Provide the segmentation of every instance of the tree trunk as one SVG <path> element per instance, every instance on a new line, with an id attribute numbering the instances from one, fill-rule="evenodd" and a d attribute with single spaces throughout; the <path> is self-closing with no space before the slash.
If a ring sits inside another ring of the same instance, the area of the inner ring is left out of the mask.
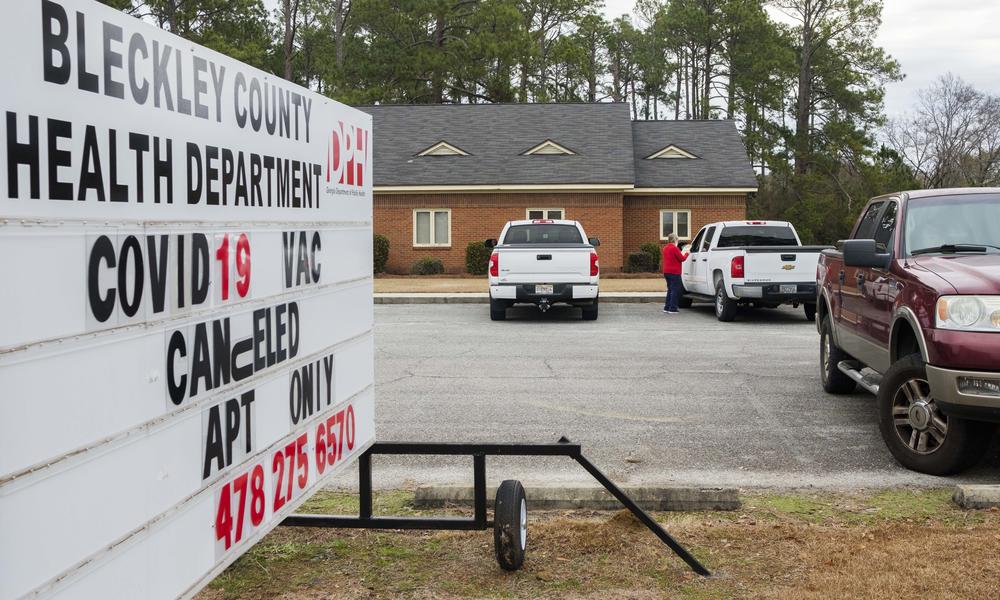
<path id="1" fill-rule="evenodd" d="M 284 33 L 282 46 L 284 62 L 283 78 L 291 82 L 293 73 L 293 65 L 294 43 L 296 34 L 297 22 L 297 13 L 299 5 L 299 0 L 283 0 Z"/>
<path id="2" fill-rule="evenodd" d="M 335 63 L 338 71 L 342 70 L 344 65 L 344 44 L 346 13 L 344 9 L 349 10 L 350 7 L 345 5 L 346 0 L 336 0 L 334 6 L 334 28 L 335 50 Z"/>
<path id="3" fill-rule="evenodd" d="M 680 116 L 681 88 L 681 76 L 682 68 L 679 64 L 675 73 L 676 79 L 675 104 L 675 120 L 679 120 Z"/>
<path id="4" fill-rule="evenodd" d="M 808 156 L 809 152 L 812 81 L 811 69 L 812 47 L 813 40 L 812 21 L 808 14 L 803 21 L 802 31 L 803 35 L 798 78 L 798 94 L 796 110 L 796 123 L 794 157 L 794 168 L 796 174 L 805 174 L 808 170 Z"/>
<path id="5" fill-rule="evenodd" d="M 436 104 L 440 104 L 444 103 L 444 87 L 443 74 L 439 72 L 434 72 L 432 76 L 431 87 L 432 102 Z M 445 19 L 443 14 L 439 14 L 436 19 L 434 34 L 434 45 L 439 54 L 444 52 L 444 35 L 446 26 Z"/>

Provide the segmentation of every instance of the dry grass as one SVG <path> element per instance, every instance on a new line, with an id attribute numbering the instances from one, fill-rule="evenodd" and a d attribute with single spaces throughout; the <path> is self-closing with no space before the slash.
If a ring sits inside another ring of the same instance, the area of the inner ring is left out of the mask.
<path id="1" fill-rule="evenodd" d="M 489 290 L 486 277 L 464 278 L 432 276 L 424 277 L 380 277 L 374 280 L 374 293 L 463 293 L 478 292 L 485 293 Z M 662 277 L 651 277 L 647 275 L 643 277 L 615 278 L 601 277 L 601 292 L 664 292 L 665 284 Z"/>
<path id="2" fill-rule="evenodd" d="M 278 598 L 578 598 L 582 599 L 725 598 L 799 599 L 824 598 L 1000 598 L 1000 512 L 958 510 L 948 502 L 948 490 L 895 492 L 864 496 L 749 496 L 743 510 L 735 513 L 660 514 L 657 518 L 716 574 L 705 580 L 692 573 L 627 513 L 532 513 L 525 569 L 513 574 L 500 571 L 492 557 L 492 536 L 487 532 L 400 533 L 279 528 L 223 574 L 199 597 L 203 600 Z M 406 511 L 405 504 L 396 497 L 382 504 Z"/>

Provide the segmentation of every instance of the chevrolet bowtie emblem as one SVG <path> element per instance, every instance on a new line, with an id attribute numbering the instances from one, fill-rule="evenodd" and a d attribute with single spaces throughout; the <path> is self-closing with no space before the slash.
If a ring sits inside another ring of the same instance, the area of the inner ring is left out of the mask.
<path id="1" fill-rule="evenodd" d="M 795 265 L 793 264 L 786 264 L 781 267 L 785 270 L 791 270 L 795 269 Z"/>

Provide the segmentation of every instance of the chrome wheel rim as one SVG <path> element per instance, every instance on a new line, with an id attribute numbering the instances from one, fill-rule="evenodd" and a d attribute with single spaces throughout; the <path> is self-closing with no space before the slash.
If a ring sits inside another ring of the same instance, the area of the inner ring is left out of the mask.
<path id="1" fill-rule="evenodd" d="M 948 426 L 948 417 L 941 412 L 931 395 L 928 381 L 918 378 L 912 378 L 900 385 L 894 393 L 892 405 L 893 427 L 899 439 L 911 452 L 921 455 L 929 455 L 939 450 L 947 438 Z"/>
<path id="2" fill-rule="evenodd" d="M 522 549 L 526 548 L 526 534 L 527 530 L 526 507 L 526 501 L 522 498 L 520 505 L 520 540 Z"/>
<path id="3" fill-rule="evenodd" d="M 829 376 L 830 370 L 830 362 L 831 348 L 830 337 L 825 331 L 822 335 L 821 348 L 821 357 L 822 373 L 821 373 L 823 381 L 826 381 Z"/>
<path id="4" fill-rule="evenodd" d="M 716 297 L 716 311 L 717 317 L 723 313 L 723 306 L 724 302 L 723 297 L 723 290 L 718 290 Z"/>

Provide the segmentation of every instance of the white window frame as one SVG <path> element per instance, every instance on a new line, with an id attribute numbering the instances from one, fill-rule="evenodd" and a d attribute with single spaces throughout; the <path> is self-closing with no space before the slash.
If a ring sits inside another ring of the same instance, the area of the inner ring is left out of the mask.
<path id="1" fill-rule="evenodd" d="M 678 239 L 687 241 L 691 240 L 692 225 L 690 209 L 661 209 L 658 214 L 659 218 L 658 223 L 658 229 L 661 241 L 668 239 L 663 234 L 663 217 L 664 213 L 672 213 L 674 228 L 676 231 L 677 215 L 681 213 L 686 213 L 687 217 L 687 227 L 688 231 L 686 236 L 682 236 L 678 235 Z"/>
<path id="2" fill-rule="evenodd" d="M 549 219 L 548 214 L 549 211 L 559 211 L 561 216 L 557 220 L 565 220 L 565 209 L 561 208 L 528 208 L 525 212 L 525 218 L 528 220 L 532 220 L 529 214 L 533 211 L 542 211 L 544 215 L 542 218 L 545 219 Z"/>
<path id="3" fill-rule="evenodd" d="M 419 248 L 422 247 L 426 248 L 435 247 L 451 247 L 452 235 L 451 231 L 452 227 L 452 218 L 451 209 L 445 208 L 420 208 L 412 210 L 412 237 L 413 247 Z M 448 213 L 448 241 L 443 243 L 434 241 L 434 214 L 441 212 Z M 431 243 L 417 243 L 417 214 L 423 212 L 430 213 L 430 229 L 429 236 L 432 241 Z"/>

